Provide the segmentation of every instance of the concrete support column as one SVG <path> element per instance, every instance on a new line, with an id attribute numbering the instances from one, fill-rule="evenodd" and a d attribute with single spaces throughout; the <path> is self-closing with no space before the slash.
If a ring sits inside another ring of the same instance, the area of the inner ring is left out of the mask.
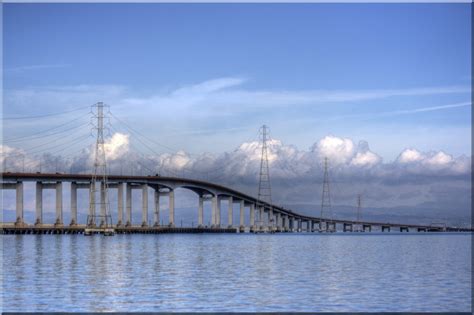
<path id="1" fill-rule="evenodd" d="M 273 231 L 274 225 L 273 219 L 274 221 L 273 212 L 271 208 L 270 208 L 268 212 L 268 225 L 267 223 L 268 229 L 269 231 Z"/>
<path id="2" fill-rule="evenodd" d="M 281 232 L 283 227 L 282 221 L 282 217 L 281 213 L 278 213 L 277 216 L 277 230 Z"/>
<path id="3" fill-rule="evenodd" d="M 242 232 L 245 228 L 244 216 L 245 204 L 244 200 L 240 200 L 240 213 L 239 222 L 240 229 Z"/>
<path id="4" fill-rule="evenodd" d="M 95 198 L 96 200 L 95 189 L 95 183 L 91 181 L 89 193 L 90 194 L 89 199 L 90 199 L 89 208 L 89 218 L 87 224 L 87 225 L 92 226 L 96 225 L 95 224 L 95 217 L 96 205 Z"/>
<path id="5" fill-rule="evenodd" d="M 174 221 L 175 221 L 174 208 L 175 199 L 174 196 L 174 190 L 171 190 L 169 193 L 169 225 L 170 227 L 174 227 L 175 226 Z"/>
<path id="6" fill-rule="evenodd" d="M 132 224 L 132 187 L 130 183 L 127 183 L 126 186 L 126 226 L 131 226 Z"/>
<path id="7" fill-rule="evenodd" d="M 71 209 L 71 221 L 70 225 L 73 226 L 77 225 L 77 186 L 76 182 L 71 182 L 71 191 L 70 195 Z"/>
<path id="8" fill-rule="evenodd" d="M 260 208 L 259 206 L 259 212 L 258 216 L 259 220 L 258 218 L 259 223 L 260 227 L 259 225 L 260 230 L 264 230 L 264 224 L 263 220 L 264 208 L 262 205 Z"/>
<path id="9" fill-rule="evenodd" d="M 148 224 L 148 187 L 145 183 L 143 186 L 142 184 L 142 227 L 146 227 Z"/>
<path id="10" fill-rule="evenodd" d="M 231 195 L 228 199 L 228 226 L 230 229 L 233 225 L 233 198 Z"/>
<path id="11" fill-rule="evenodd" d="M 55 225 L 63 225 L 63 214 L 62 195 L 62 182 L 57 182 L 56 185 L 56 220 Z"/>
<path id="12" fill-rule="evenodd" d="M 289 229 L 292 233 L 294 230 L 294 219 L 293 217 L 289 217 Z"/>
<path id="13" fill-rule="evenodd" d="M 123 188 L 124 184 L 122 183 L 118 183 L 117 190 L 118 188 L 117 196 L 118 194 L 118 211 L 117 226 L 122 226 L 123 224 Z"/>
<path id="14" fill-rule="evenodd" d="M 255 204 L 252 203 L 250 206 L 250 230 L 253 231 L 255 230 Z"/>
<path id="15" fill-rule="evenodd" d="M 16 189 L 16 220 L 15 225 L 20 225 L 20 226 L 24 224 L 23 205 L 24 201 L 23 200 L 23 182 L 17 182 L 15 187 Z"/>
<path id="16" fill-rule="evenodd" d="M 101 189 L 100 190 L 100 224 L 98 225 L 102 226 L 106 224 L 106 216 L 105 218 L 106 212 L 106 207 L 107 201 L 105 182 L 101 182 L 100 185 Z"/>
<path id="17" fill-rule="evenodd" d="M 216 195 L 212 197 L 212 202 L 211 219 L 211 227 L 215 227 L 216 223 L 216 219 L 217 205 L 217 195 Z"/>
<path id="18" fill-rule="evenodd" d="M 155 189 L 154 194 L 154 226 L 159 226 L 160 222 L 160 203 L 159 205 L 160 199 L 160 194 L 158 189 Z"/>
<path id="19" fill-rule="evenodd" d="M 198 215 L 198 227 L 201 228 L 203 227 L 203 218 L 204 204 L 204 200 L 203 196 L 200 195 L 199 198 Z"/>
<path id="20" fill-rule="evenodd" d="M 42 220 L 43 216 L 42 214 L 43 210 L 42 193 L 42 183 L 40 182 L 36 182 L 36 196 L 35 200 L 36 206 L 36 218 L 35 225 L 41 225 L 43 221 Z"/>
<path id="21" fill-rule="evenodd" d="M 216 212 L 216 223 L 215 221 L 216 227 L 220 227 L 221 223 L 221 198 L 217 197 Z"/>

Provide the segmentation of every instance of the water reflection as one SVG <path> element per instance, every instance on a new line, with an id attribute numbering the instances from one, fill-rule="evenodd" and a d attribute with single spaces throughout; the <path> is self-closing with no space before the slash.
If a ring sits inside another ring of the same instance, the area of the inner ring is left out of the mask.
<path id="1" fill-rule="evenodd" d="M 471 306 L 471 251 L 470 234 L 428 234 L 407 234 L 403 236 L 374 234 L 355 236 L 341 234 L 332 235 L 118 235 L 113 237 L 73 235 L 3 235 L 3 282 L 4 311 L 236 311 L 425 311 L 469 311 Z"/>

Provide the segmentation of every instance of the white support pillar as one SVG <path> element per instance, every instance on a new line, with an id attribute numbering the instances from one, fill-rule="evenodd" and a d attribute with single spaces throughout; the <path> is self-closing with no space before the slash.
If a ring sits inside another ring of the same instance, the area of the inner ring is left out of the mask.
<path id="1" fill-rule="evenodd" d="M 174 221 L 174 201 L 175 203 L 174 194 L 174 190 L 171 190 L 169 193 L 169 225 L 170 227 L 174 227 L 175 226 Z"/>
<path id="2" fill-rule="evenodd" d="M 142 227 L 146 227 L 148 224 L 148 187 L 145 183 L 143 186 L 142 184 Z"/>
<path id="3" fill-rule="evenodd" d="M 250 229 L 252 232 L 255 228 L 255 204 L 252 203 L 250 206 Z"/>
<path id="4" fill-rule="evenodd" d="M 160 203 L 159 205 L 160 199 L 160 194 L 158 189 L 155 189 L 154 194 L 154 226 L 159 226 L 160 222 Z"/>
<path id="5" fill-rule="evenodd" d="M 95 219 L 96 205 L 95 198 L 96 200 L 95 189 L 95 183 L 91 181 L 89 193 L 90 194 L 89 199 L 90 199 L 89 208 L 89 219 L 87 223 L 87 224 L 91 226 L 95 226 Z"/>
<path id="6" fill-rule="evenodd" d="M 101 182 L 100 185 L 101 185 L 100 194 L 100 224 L 98 225 L 102 226 L 106 224 L 106 216 L 105 218 L 106 212 L 106 202 L 107 204 L 106 197 L 107 199 L 105 188 L 105 182 Z"/>
<path id="7" fill-rule="evenodd" d="M 218 227 L 219 228 L 221 224 L 221 199 L 218 195 L 217 199 L 216 216 L 216 227 Z"/>
<path id="8" fill-rule="evenodd" d="M 16 221 L 15 225 L 22 225 L 24 224 L 24 220 L 23 213 L 24 213 L 23 208 L 23 182 L 17 182 L 16 185 Z"/>
<path id="9" fill-rule="evenodd" d="M 124 184 L 122 183 L 118 183 L 117 187 L 118 205 L 118 211 L 117 226 L 122 226 L 123 224 L 123 188 Z"/>
<path id="10" fill-rule="evenodd" d="M 36 206 L 36 218 L 35 225 L 41 225 L 43 221 L 42 219 L 43 217 L 42 213 L 43 208 L 42 195 L 42 183 L 40 182 L 36 182 L 36 196 L 35 200 Z"/>
<path id="11" fill-rule="evenodd" d="M 230 229 L 233 225 L 233 198 L 231 195 L 228 199 L 228 226 Z"/>
<path id="12" fill-rule="evenodd" d="M 264 230 L 265 228 L 263 220 L 264 208 L 264 206 L 260 206 L 262 207 L 259 207 L 259 218 L 260 230 Z"/>
<path id="13" fill-rule="evenodd" d="M 55 225 L 63 225 L 63 214 L 62 195 L 62 182 L 57 182 L 56 185 L 56 220 Z"/>
<path id="14" fill-rule="evenodd" d="M 274 221 L 273 210 L 271 207 L 268 212 L 268 230 L 273 231 L 274 227 Z"/>
<path id="15" fill-rule="evenodd" d="M 244 200 L 240 200 L 240 215 L 239 219 L 240 219 L 239 225 L 242 232 L 245 227 L 244 216 L 245 204 Z"/>
<path id="16" fill-rule="evenodd" d="M 211 219 L 211 227 L 215 227 L 216 226 L 217 206 L 217 195 L 214 195 L 212 198 L 212 202 Z"/>
<path id="17" fill-rule="evenodd" d="M 71 221 L 70 225 L 73 226 L 77 225 L 77 183 L 75 182 L 71 182 L 71 192 L 70 196 L 71 208 Z"/>
<path id="18" fill-rule="evenodd" d="M 199 228 L 203 227 L 203 216 L 204 200 L 202 195 L 200 195 L 199 198 L 198 215 L 198 226 Z"/>
<path id="19" fill-rule="evenodd" d="M 126 226 L 131 226 L 132 224 L 132 187 L 130 183 L 126 183 Z"/>

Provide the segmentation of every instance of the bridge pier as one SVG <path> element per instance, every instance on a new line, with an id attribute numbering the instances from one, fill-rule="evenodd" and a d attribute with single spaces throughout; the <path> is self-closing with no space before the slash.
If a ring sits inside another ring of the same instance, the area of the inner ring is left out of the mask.
<path id="1" fill-rule="evenodd" d="M 40 182 L 36 182 L 36 196 L 35 200 L 36 216 L 35 225 L 38 226 L 42 224 L 43 220 L 43 213 L 42 190 L 42 183 Z M 74 199 L 73 198 L 75 197 L 71 191 L 71 203 L 72 203 Z M 72 188 L 72 184 L 71 182 L 71 186 Z"/>
<path id="2" fill-rule="evenodd" d="M 144 184 L 143 184 L 141 190 L 142 188 L 142 222 L 141 226 L 143 227 L 147 227 L 148 225 L 148 185 Z"/>
<path id="3" fill-rule="evenodd" d="M 70 201 L 71 215 L 71 219 L 70 226 L 73 226 L 77 225 L 77 183 L 75 182 L 71 182 L 70 189 Z M 38 187 L 37 189 L 37 197 L 38 195 Z"/>
<path id="4" fill-rule="evenodd" d="M 63 224 L 63 214 L 62 195 L 62 182 L 58 181 L 56 184 L 56 219 L 55 226 L 62 226 Z"/>
<path id="5" fill-rule="evenodd" d="M 239 230 L 240 232 L 244 232 L 245 230 L 244 213 L 245 209 L 245 202 L 244 200 L 240 200 L 239 205 L 240 205 L 239 222 Z"/>
<path id="6" fill-rule="evenodd" d="M 363 224 L 362 226 L 362 230 L 365 232 L 367 229 L 369 233 L 370 231 L 371 233 L 372 226 L 367 224 Z"/>
<path id="7" fill-rule="evenodd" d="M 353 225 L 350 223 L 343 223 L 343 232 L 353 232 Z"/>
<path id="8" fill-rule="evenodd" d="M 204 204 L 204 198 L 202 194 L 199 195 L 198 216 L 198 228 L 202 228 L 203 226 L 203 222 Z"/>
<path id="9" fill-rule="evenodd" d="M 123 209 L 123 188 L 124 184 L 119 182 L 117 185 L 117 189 L 118 205 L 118 210 L 117 227 L 119 227 L 123 226 L 124 219 L 123 214 L 124 216 Z"/>
<path id="10" fill-rule="evenodd" d="M 169 194 L 169 227 L 175 227 L 175 204 L 174 206 L 175 202 L 174 190 L 170 190 L 168 194 Z"/>
<path id="11" fill-rule="evenodd" d="M 16 191 L 16 219 L 15 226 L 22 226 L 25 224 L 24 219 L 24 211 L 23 207 L 24 203 L 23 192 L 23 182 L 17 182 L 15 187 Z"/>
<path id="12" fill-rule="evenodd" d="M 407 226 L 400 226 L 400 232 L 409 232 L 409 227 Z"/>
<path id="13" fill-rule="evenodd" d="M 326 231 L 329 232 L 336 232 L 336 223 L 331 221 L 326 221 L 325 223 L 326 227 Z"/>
<path id="14" fill-rule="evenodd" d="M 158 227 L 156 226 L 160 226 L 160 190 L 157 186 L 153 192 L 153 201 L 154 205 L 153 218 L 153 226 Z"/>
<path id="15" fill-rule="evenodd" d="M 216 228 L 218 225 L 217 226 L 218 218 L 218 212 L 220 212 L 220 202 L 218 197 L 217 194 L 213 196 L 212 201 L 211 221 L 211 226 L 212 228 Z"/>
<path id="16" fill-rule="evenodd" d="M 132 213 L 131 215 L 132 207 L 132 187 L 130 183 L 126 183 L 126 221 L 125 226 L 128 227 L 132 225 Z"/>
<path id="17" fill-rule="evenodd" d="M 283 231 L 282 216 L 280 212 L 278 212 L 276 216 L 276 220 L 277 224 L 276 223 L 276 228 L 278 232 L 282 232 Z"/>
<path id="18" fill-rule="evenodd" d="M 228 198 L 228 226 L 230 229 L 233 225 L 233 198 L 234 197 L 230 196 Z"/>
<path id="19" fill-rule="evenodd" d="M 256 231 L 255 220 L 255 205 L 256 204 L 252 203 L 250 205 L 250 230 L 251 232 L 255 232 Z"/>
<path id="20" fill-rule="evenodd" d="M 390 232 L 390 226 L 388 225 L 382 225 L 381 227 L 381 231 L 383 232 L 387 231 Z"/>
<path id="21" fill-rule="evenodd" d="M 102 227 L 106 225 L 106 210 L 107 200 L 108 196 L 106 195 L 105 186 L 105 182 L 101 182 L 100 184 L 101 188 L 100 193 L 100 219 L 99 226 Z"/>
<path id="22" fill-rule="evenodd" d="M 258 220 L 259 224 L 258 224 L 259 226 L 258 227 L 260 231 L 264 231 L 264 224 L 263 220 L 264 208 L 265 207 L 261 206 L 259 207 L 258 208 L 258 218 L 259 218 Z"/>

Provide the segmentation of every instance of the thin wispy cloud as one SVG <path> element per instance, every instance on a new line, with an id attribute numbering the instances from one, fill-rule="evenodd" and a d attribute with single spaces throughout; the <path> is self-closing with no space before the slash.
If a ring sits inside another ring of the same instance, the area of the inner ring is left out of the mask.
<path id="1" fill-rule="evenodd" d="M 9 72 L 13 73 L 18 72 L 24 72 L 26 71 L 41 70 L 47 69 L 64 68 L 72 66 L 69 64 L 38 64 L 36 65 L 28 65 L 12 67 L 8 67 L 4 69 L 5 72 Z"/>
<path id="2" fill-rule="evenodd" d="M 425 112 L 444 110 L 447 110 L 455 108 L 471 106 L 471 102 L 461 102 L 463 103 L 458 103 L 445 105 L 426 107 L 413 109 L 405 110 L 401 110 L 382 113 L 380 113 L 377 115 L 384 116 L 391 116 L 409 114 L 413 114 Z"/>

